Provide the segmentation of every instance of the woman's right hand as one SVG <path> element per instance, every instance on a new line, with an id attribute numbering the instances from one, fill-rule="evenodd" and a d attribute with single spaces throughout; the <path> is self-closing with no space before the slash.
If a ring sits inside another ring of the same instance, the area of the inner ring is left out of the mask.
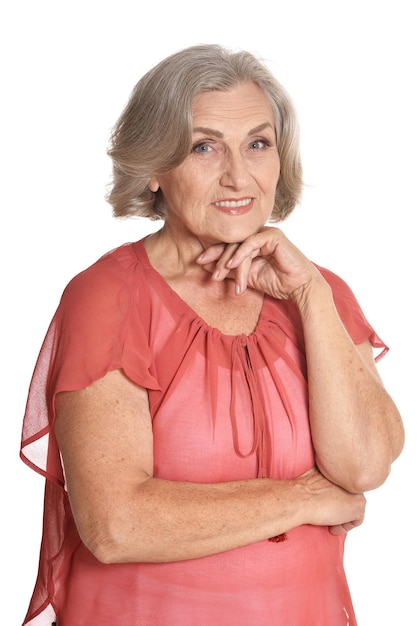
<path id="1" fill-rule="evenodd" d="M 363 521 L 365 513 L 366 499 L 362 493 L 354 494 L 349 492 L 325 478 L 317 468 L 313 468 L 294 479 L 295 493 L 300 489 L 304 492 L 302 498 L 306 500 L 306 504 L 309 511 L 307 523 L 321 526 L 328 525 L 331 533 L 335 535 L 343 534 L 360 525 Z"/>

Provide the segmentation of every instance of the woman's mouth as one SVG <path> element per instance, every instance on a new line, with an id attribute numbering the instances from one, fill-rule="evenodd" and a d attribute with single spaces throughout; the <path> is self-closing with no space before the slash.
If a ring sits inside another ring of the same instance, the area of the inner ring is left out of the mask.
<path id="1" fill-rule="evenodd" d="M 230 215 L 241 215 L 246 213 L 252 208 L 253 202 L 253 198 L 241 198 L 243 199 L 233 200 L 232 199 L 219 201 L 213 203 L 215 207 L 226 213 Z"/>

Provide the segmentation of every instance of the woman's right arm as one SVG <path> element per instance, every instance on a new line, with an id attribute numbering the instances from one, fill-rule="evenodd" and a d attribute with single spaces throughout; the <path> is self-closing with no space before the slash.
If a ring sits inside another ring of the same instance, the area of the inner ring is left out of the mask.
<path id="1" fill-rule="evenodd" d="M 302 524 L 331 526 L 336 533 L 342 527 L 346 530 L 362 522 L 366 501 L 362 494 L 351 494 L 330 482 L 314 468 L 294 480 L 255 479 L 209 484 L 172 481 L 153 477 L 153 435 L 146 390 L 134 384 L 119 370 L 114 370 L 85 389 L 59 393 L 56 399 L 55 432 L 63 460 L 70 503 L 81 539 L 94 555 L 104 563 L 127 562 L 167 562 L 201 557 L 225 551 L 278 535 Z"/>

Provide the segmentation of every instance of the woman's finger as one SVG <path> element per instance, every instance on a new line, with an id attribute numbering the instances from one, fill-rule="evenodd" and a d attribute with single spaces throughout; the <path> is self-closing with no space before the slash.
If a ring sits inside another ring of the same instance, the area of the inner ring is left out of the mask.
<path id="1" fill-rule="evenodd" d="M 212 272 L 213 279 L 218 280 L 222 280 L 227 277 L 230 272 L 230 268 L 228 266 L 228 262 L 233 255 L 240 244 L 238 242 L 233 244 L 217 244 L 209 247 L 196 259 L 197 263 L 204 266 L 207 270 Z"/>

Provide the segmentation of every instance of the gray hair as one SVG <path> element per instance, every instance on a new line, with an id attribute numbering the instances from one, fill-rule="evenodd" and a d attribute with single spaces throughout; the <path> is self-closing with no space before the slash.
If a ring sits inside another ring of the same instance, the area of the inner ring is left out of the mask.
<path id="1" fill-rule="evenodd" d="M 108 153 L 113 162 L 112 186 L 106 200 L 113 206 L 113 213 L 115 217 L 141 216 L 153 219 L 164 219 L 166 212 L 162 191 L 151 192 L 148 186 L 151 178 L 174 168 L 184 161 L 191 149 L 192 126 L 192 103 L 197 94 L 210 91 L 226 91 L 244 83 L 253 83 L 263 90 L 271 102 L 275 116 L 277 142 L 280 159 L 280 177 L 277 185 L 275 201 L 270 220 L 276 222 L 282 220 L 290 213 L 300 200 L 303 186 L 299 146 L 298 124 L 295 110 L 285 89 L 275 78 L 266 66 L 251 53 L 244 51 L 232 52 L 218 45 L 196 45 L 180 51 L 164 59 L 142 77 L 133 90 L 126 106 L 112 132 Z"/>

